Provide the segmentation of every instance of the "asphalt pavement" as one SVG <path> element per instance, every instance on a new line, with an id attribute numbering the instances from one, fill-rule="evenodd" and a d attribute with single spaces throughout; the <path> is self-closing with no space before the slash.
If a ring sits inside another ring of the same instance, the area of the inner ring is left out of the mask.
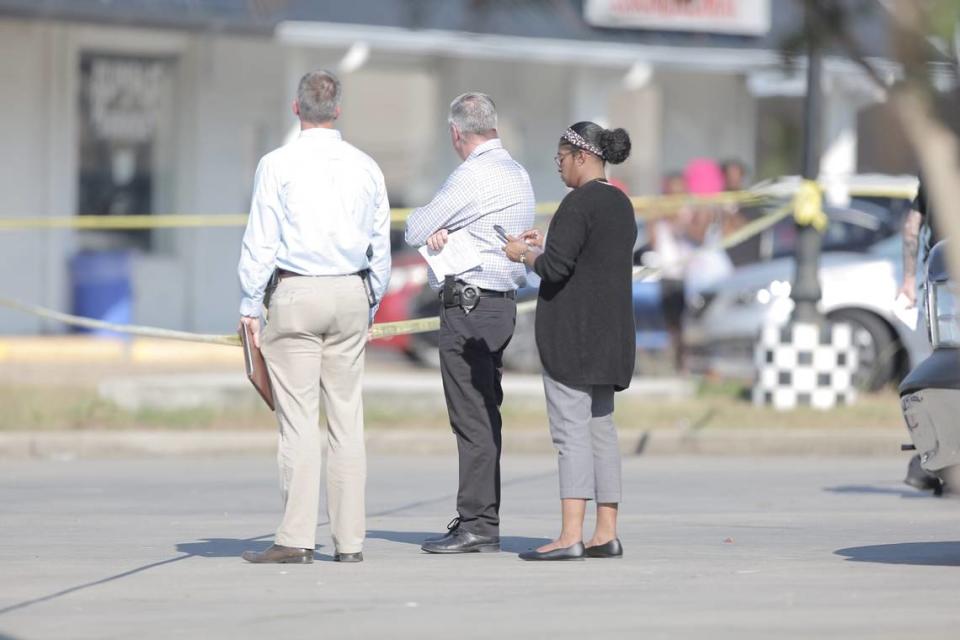
<path id="1" fill-rule="evenodd" d="M 316 563 L 309 565 L 249 565 L 237 558 L 244 549 L 265 549 L 278 519 L 277 473 L 271 455 L 92 460 L 5 460 L 0 468 L 0 639 L 200 638 L 871 638 L 957 638 L 960 616 L 956 595 L 960 589 L 960 500 L 934 498 L 900 485 L 907 456 L 857 458 L 688 456 L 630 457 L 625 460 L 621 537 L 627 553 L 623 559 L 557 563 L 524 563 L 516 555 L 558 533 L 557 479 L 553 456 L 506 456 L 504 466 L 501 553 L 435 557 L 418 551 L 423 537 L 441 531 L 454 512 L 456 465 L 452 456 L 371 456 L 365 562 L 354 566 L 332 562 L 328 526 L 320 525 Z"/>

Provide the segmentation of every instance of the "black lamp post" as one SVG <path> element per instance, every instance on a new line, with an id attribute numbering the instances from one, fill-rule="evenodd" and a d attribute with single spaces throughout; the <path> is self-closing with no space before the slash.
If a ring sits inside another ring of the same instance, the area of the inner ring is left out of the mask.
<path id="1" fill-rule="evenodd" d="M 817 323 L 821 319 L 816 303 L 822 298 L 818 274 L 821 245 L 821 233 L 812 225 L 797 225 L 798 233 L 796 271 L 791 296 L 795 303 L 792 320 L 796 322 Z M 812 21 L 807 8 L 806 23 L 808 48 L 807 85 L 804 108 L 804 134 L 802 164 L 802 175 L 805 180 L 816 180 L 819 172 L 820 152 L 820 117 L 822 97 L 821 82 L 821 53 L 811 32 Z"/>

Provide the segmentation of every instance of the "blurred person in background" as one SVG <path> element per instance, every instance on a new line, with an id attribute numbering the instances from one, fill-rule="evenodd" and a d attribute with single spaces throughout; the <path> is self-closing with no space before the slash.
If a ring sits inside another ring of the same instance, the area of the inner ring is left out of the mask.
<path id="1" fill-rule="evenodd" d="M 636 352 L 632 291 L 633 248 L 637 231 L 632 203 L 622 191 L 606 181 L 605 163 L 619 164 L 628 158 L 631 143 L 624 129 L 607 130 L 592 122 L 577 122 L 562 134 L 555 159 L 562 181 L 573 190 L 564 197 L 550 223 L 546 246 L 541 232 L 532 230 L 510 240 L 503 250 L 508 258 L 535 271 L 541 277 L 536 314 L 536 339 L 541 361 L 551 436 L 559 454 L 559 478 L 563 529 L 555 541 L 519 555 L 527 561 L 622 557 L 623 549 L 617 534 L 618 507 L 621 500 L 621 460 L 614 418 L 614 392 L 629 387 L 633 374 Z M 592 538 L 584 545 L 583 528 L 587 500 L 597 501 L 596 529 Z"/>
<path id="2" fill-rule="evenodd" d="M 686 234 L 696 246 L 686 265 L 684 283 L 684 293 L 688 303 L 698 297 L 701 292 L 712 287 L 732 273 L 733 265 L 728 255 L 719 245 L 722 239 L 721 207 L 715 204 L 694 201 L 692 220 Z M 720 167 L 714 160 L 706 158 L 697 158 L 690 161 L 684 169 L 684 176 L 689 194 L 700 196 L 710 196 L 720 194 L 725 189 L 725 180 Z"/>
<path id="3" fill-rule="evenodd" d="M 301 122 L 300 136 L 262 158 L 257 169 L 250 214 L 244 236 L 238 270 L 242 291 L 241 330 L 248 330 L 265 358 L 274 395 L 279 431 L 278 461 L 280 469 L 283 515 L 272 546 L 263 552 L 245 551 L 242 557 L 251 563 L 308 563 L 313 561 L 322 470 L 322 446 L 319 427 L 321 395 L 328 423 L 327 504 L 337 562 L 360 562 L 365 534 L 365 499 L 366 465 L 361 391 L 365 346 L 377 304 L 386 289 L 390 273 L 390 210 L 382 171 L 372 159 L 342 139 L 334 124 L 340 115 L 341 84 L 330 71 L 315 71 L 302 76 L 292 110 Z M 260 320 L 269 287 L 268 322 L 261 332 Z"/>
<path id="4" fill-rule="evenodd" d="M 926 288 L 923 283 L 926 275 L 926 259 L 934 245 L 943 238 L 936 224 L 921 176 L 919 180 L 918 191 L 910 210 L 905 217 L 902 230 L 902 249 L 903 273 L 901 287 L 897 295 L 905 297 L 907 308 L 918 307 L 918 328 L 924 326 L 926 309 L 923 303 Z M 938 494 L 948 491 L 939 475 L 924 470 L 921 464 L 920 454 L 912 456 L 903 482 L 919 490 L 932 490 Z"/>
<path id="5" fill-rule="evenodd" d="M 690 225 L 692 210 L 686 205 L 679 205 L 667 215 L 657 220 L 651 226 L 651 242 L 658 259 L 657 265 L 660 271 L 660 284 L 661 308 L 665 324 L 671 343 L 674 370 L 679 373 L 685 371 L 685 357 L 682 338 L 683 318 L 686 306 L 684 288 L 684 281 L 686 265 L 692 254 L 694 246 L 687 235 L 687 229 Z M 682 174 L 678 172 L 668 174 L 664 179 L 664 196 L 679 196 L 687 193 L 686 182 Z"/>
<path id="6" fill-rule="evenodd" d="M 457 439 L 459 462 L 458 514 L 448 525 L 448 533 L 423 541 L 422 551 L 447 554 L 499 551 L 500 465 L 502 442 L 502 354 L 512 337 L 516 320 L 516 290 L 526 282 L 525 269 L 505 259 L 495 226 L 500 226 L 508 233 L 518 233 L 533 224 L 535 201 L 530 179 L 525 169 L 504 149 L 497 131 L 497 114 L 493 100 L 485 94 L 476 92 L 461 94 L 451 102 L 448 119 L 452 146 L 462 162 L 452 173 L 430 203 L 413 211 L 406 222 L 406 242 L 415 248 L 427 244 L 434 251 L 443 250 L 451 233 L 463 233 L 476 246 L 481 264 L 455 276 L 449 275 L 441 281 L 430 271 L 430 286 L 441 294 L 439 349 L 442 381 L 450 422 Z"/>
<path id="7" fill-rule="evenodd" d="M 723 175 L 725 191 L 740 191 L 746 188 L 746 175 L 747 171 L 746 166 L 743 162 L 734 158 L 725 160 L 721 165 L 721 170 Z"/>
<path id="8" fill-rule="evenodd" d="M 722 236 L 725 237 L 743 227 L 749 219 L 758 212 L 751 211 L 749 205 L 745 206 L 739 200 L 724 205 L 721 213 L 722 217 L 720 223 Z M 747 174 L 747 167 L 743 162 L 735 158 L 724 160 L 721 165 L 724 181 L 724 190 L 728 192 L 741 192 L 747 188 L 746 178 Z M 740 265 L 756 259 L 760 252 L 761 235 L 756 235 L 736 245 L 726 251 L 734 265 Z"/>
<path id="9" fill-rule="evenodd" d="M 917 305 L 922 284 L 918 288 L 918 281 L 922 283 L 926 269 L 926 258 L 933 246 L 943 238 L 937 225 L 921 178 L 918 185 L 918 191 L 910 210 L 905 218 L 903 226 L 903 278 L 899 293 L 905 296 L 912 307 Z"/>

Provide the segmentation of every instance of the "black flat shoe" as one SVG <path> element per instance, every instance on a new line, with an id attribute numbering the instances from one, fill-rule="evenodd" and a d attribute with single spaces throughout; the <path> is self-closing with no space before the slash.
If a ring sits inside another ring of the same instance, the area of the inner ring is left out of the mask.
<path id="1" fill-rule="evenodd" d="M 623 548 L 620 539 L 616 538 L 606 543 L 601 545 L 590 546 L 585 548 L 585 556 L 592 558 L 622 558 L 623 554 Z"/>
<path id="2" fill-rule="evenodd" d="M 578 560 L 583 560 L 585 556 L 585 548 L 581 541 L 565 548 L 560 548 L 545 552 L 541 552 L 534 550 L 519 554 L 519 559 L 527 561 L 555 561 Z"/>

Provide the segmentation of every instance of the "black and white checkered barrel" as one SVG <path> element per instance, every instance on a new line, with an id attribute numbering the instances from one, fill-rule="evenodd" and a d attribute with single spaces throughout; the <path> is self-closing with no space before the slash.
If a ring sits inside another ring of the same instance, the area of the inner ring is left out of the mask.
<path id="1" fill-rule="evenodd" d="M 852 327 L 848 324 L 825 321 L 821 324 L 811 323 L 790 323 L 779 325 L 768 325 L 762 329 L 755 351 L 756 380 L 753 392 L 753 403 L 784 410 L 802 406 L 826 409 L 853 402 L 856 398 L 853 378 L 857 365 L 857 351 L 853 341 Z"/>

